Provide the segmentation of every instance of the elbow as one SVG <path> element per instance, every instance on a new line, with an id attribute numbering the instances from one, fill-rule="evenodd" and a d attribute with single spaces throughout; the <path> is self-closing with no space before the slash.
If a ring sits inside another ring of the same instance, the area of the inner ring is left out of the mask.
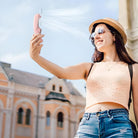
<path id="1" fill-rule="evenodd" d="M 58 78 L 61 79 L 67 79 L 68 78 L 68 74 L 62 67 L 62 69 L 51 72 L 53 71 L 50 72 Z"/>
<path id="2" fill-rule="evenodd" d="M 55 76 L 59 79 L 64 79 L 59 75 L 57 75 Z"/>
<path id="3" fill-rule="evenodd" d="M 55 76 L 59 79 L 67 79 L 67 76 L 66 75 L 62 73 L 63 74 L 59 74 Z"/>
<path id="4" fill-rule="evenodd" d="M 60 75 L 56 76 L 58 79 L 66 79 L 66 78 Z"/>

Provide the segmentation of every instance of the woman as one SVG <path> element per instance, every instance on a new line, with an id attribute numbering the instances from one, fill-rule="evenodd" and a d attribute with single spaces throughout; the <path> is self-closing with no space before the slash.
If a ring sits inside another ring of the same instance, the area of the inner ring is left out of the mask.
<path id="1" fill-rule="evenodd" d="M 86 98 L 86 106 L 84 115 L 80 123 L 77 133 L 75 137 L 78 138 L 94 138 L 116 137 L 118 138 L 123 137 L 132 138 L 133 135 L 129 119 L 128 118 L 128 104 L 130 85 L 130 77 L 128 68 L 128 64 L 132 64 L 133 68 L 133 73 L 132 86 L 133 90 L 134 110 L 137 124 L 138 126 L 138 99 L 138 85 L 136 84 L 138 81 L 138 64 L 133 60 L 129 56 L 124 46 L 126 44 L 127 38 L 122 26 L 118 22 L 114 20 L 109 18 L 104 18 L 106 19 L 101 19 L 96 21 L 91 24 L 89 28 L 90 34 L 90 38 L 95 48 L 95 51 L 92 58 L 94 63 L 82 63 L 78 65 L 63 68 L 45 59 L 39 55 L 42 46 L 42 37 L 45 36 L 40 34 L 33 36 L 33 37 L 30 43 L 30 55 L 34 61 L 38 63 L 42 67 L 59 78 L 66 79 L 84 79 L 86 82 L 86 89 L 87 93 Z"/>

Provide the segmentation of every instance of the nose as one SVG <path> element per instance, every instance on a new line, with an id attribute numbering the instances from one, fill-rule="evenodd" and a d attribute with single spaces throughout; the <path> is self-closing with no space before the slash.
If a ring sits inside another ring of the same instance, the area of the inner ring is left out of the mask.
<path id="1" fill-rule="evenodd" d="M 100 34 L 96 33 L 94 39 L 95 43 L 96 41 L 96 40 L 100 39 Z"/>
<path id="2" fill-rule="evenodd" d="M 96 33 L 94 38 L 97 39 L 101 38 L 100 37 L 100 34 Z"/>

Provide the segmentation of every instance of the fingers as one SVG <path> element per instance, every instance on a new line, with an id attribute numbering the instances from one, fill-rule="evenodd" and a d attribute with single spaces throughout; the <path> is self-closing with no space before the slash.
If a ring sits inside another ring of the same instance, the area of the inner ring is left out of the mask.
<path id="1" fill-rule="evenodd" d="M 33 34 L 31 41 L 32 40 L 33 40 L 39 37 L 44 36 L 43 34 Z"/>
<path id="2" fill-rule="evenodd" d="M 32 59 L 36 59 L 39 55 L 42 47 L 43 46 L 42 41 L 43 43 L 42 37 L 44 37 L 44 35 L 38 34 L 37 35 L 33 35 L 32 39 L 30 41 L 30 55 Z"/>
<path id="3" fill-rule="evenodd" d="M 43 43 L 42 37 L 44 37 L 44 35 L 38 34 L 37 35 L 33 35 L 33 36 L 30 42 L 32 46 L 39 46 L 42 41 Z"/>
<path id="4" fill-rule="evenodd" d="M 34 34 L 33 35 L 31 41 L 35 39 L 38 35 Z"/>
<path id="5" fill-rule="evenodd" d="M 33 43 L 37 41 L 41 38 L 45 36 L 41 34 L 36 34 L 38 35 L 33 35 L 32 39 L 31 40 L 32 44 Z"/>
<path id="6" fill-rule="evenodd" d="M 38 41 L 33 42 L 33 47 L 39 46 L 41 42 L 42 44 L 43 40 L 42 39 L 38 39 Z"/>

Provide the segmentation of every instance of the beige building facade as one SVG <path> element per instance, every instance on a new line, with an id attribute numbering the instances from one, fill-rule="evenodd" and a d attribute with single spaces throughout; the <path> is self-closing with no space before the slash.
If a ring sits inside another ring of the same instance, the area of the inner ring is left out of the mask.
<path id="1" fill-rule="evenodd" d="M 12 69 L 10 64 L 6 63 L 0 62 L 0 138 L 63 138 L 73 138 L 76 132 L 79 123 L 83 115 L 85 107 L 85 99 L 73 86 L 69 81 L 61 79 L 55 78 L 57 77 L 50 78 L 29 73 L 14 69 Z"/>
<path id="2" fill-rule="evenodd" d="M 137 61 L 138 61 L 138 15 L 137 17 L 138 9 L 138 1 L 136 0 L 119 0 L 119 22 L 122 24 L 126 31 L 128 39 L 126 47 L 130 55 Z"/>
<path id="3" fill-rule="evenodd" d="M 138 62 L 138 0 L 119 0 L 119 21 L 123 26 L 124 27 L 127 34 L 128 40 L 126 46 L 126 48 L 129 54 L 134 60 Z M 134 122 L 135 120 L 135 118 L 133 112 L 133 107 L 132 105 L 134 104 L 131 104 L 130 117 Z"/>

